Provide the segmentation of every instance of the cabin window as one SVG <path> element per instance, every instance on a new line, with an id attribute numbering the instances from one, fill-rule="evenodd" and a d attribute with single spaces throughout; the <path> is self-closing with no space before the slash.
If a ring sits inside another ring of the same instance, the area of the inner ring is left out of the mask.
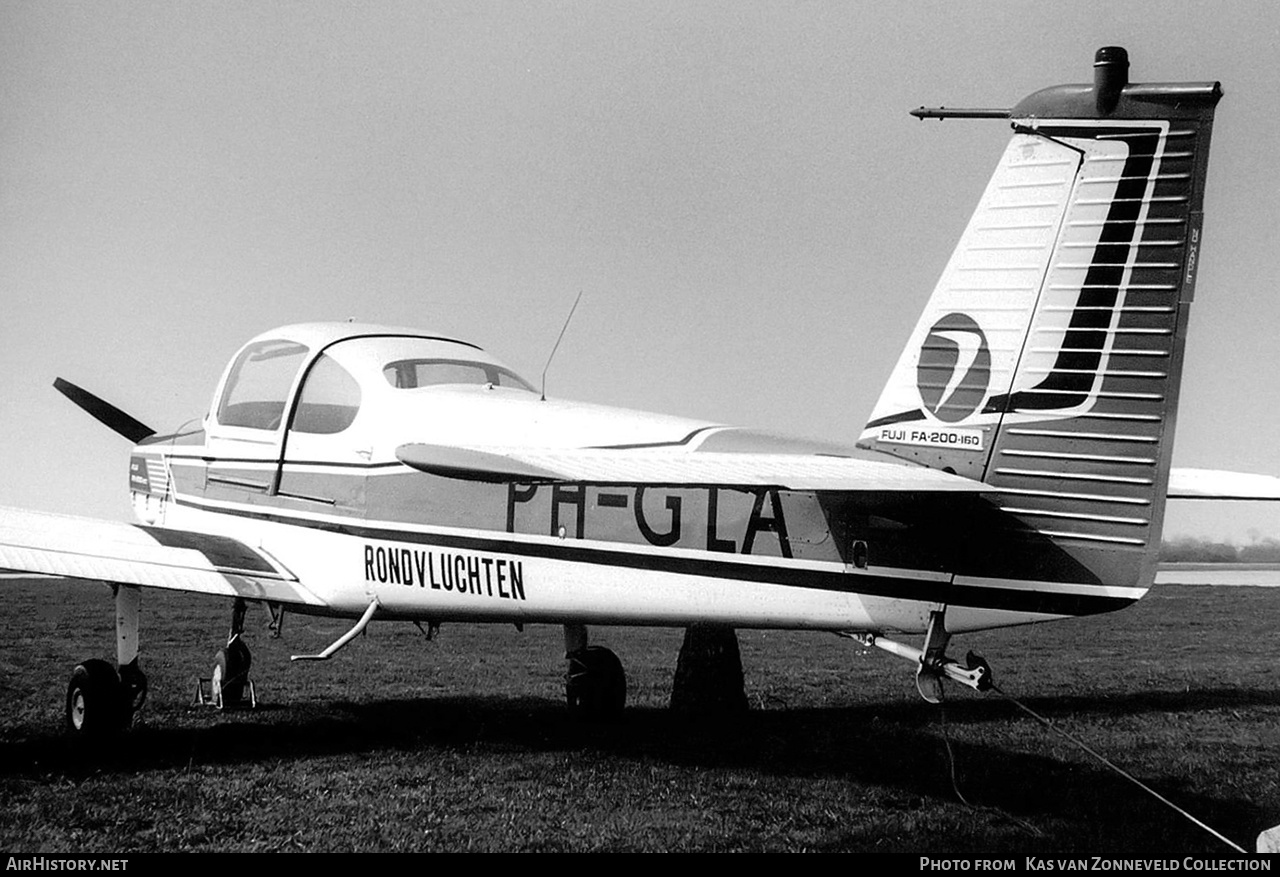
<path id="1" fill-rule="evenodd" d="M 290 388 L 307 352 L 306 346 L 294 342 L 279 340 L 271 340 L 254 344 L 244 350 L 233 364 L 217 413 L 217 420 L 221 425 L 266 430 L 277 430 L 281 424 Z"/>
<path id="2" fill-rule="evenodd" d="M 487 363 L 448 359 L 406 359 L 389 363 L 384 368 L 384 376 L 391 385 L 399 389 L 409 389 L 442 384 L 491 384 L 496 386 L 517 388 L 533 392 L 533 388 L 521 378 L 503 367 Z"/>
<path id="3" fill-rule="evenodd" d="M 356 379 L 328 355 L 320 355 L 306 376 L 291 427 L 296 432 L 318 434 L 334 434 L 344 431 L 353 423 L 358 412 L 361 400 L 361 392 Z"/>

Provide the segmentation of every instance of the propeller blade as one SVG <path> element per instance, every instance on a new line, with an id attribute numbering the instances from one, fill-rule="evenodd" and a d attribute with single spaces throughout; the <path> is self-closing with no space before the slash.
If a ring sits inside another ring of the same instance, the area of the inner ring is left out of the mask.
<path id="1" fill-rule="evenodd" d="M 61 378 L 55 378 L 54 387 L 71 401 L 106 426 L 136 444 L 153 435 L 157 432 L 118 408 L 84 389 Z"/>

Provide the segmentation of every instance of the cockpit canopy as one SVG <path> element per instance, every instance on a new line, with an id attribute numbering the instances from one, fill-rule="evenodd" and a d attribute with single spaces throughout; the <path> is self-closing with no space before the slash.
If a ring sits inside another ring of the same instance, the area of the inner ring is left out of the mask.
<path id="1" fill-rule="evenodd" d="M 346 431 L 355 421 L 364 403 L 374 397 L 388 398 L 440 385 L 479 385 L 533 393 L 531 384 L 473 344 L 407 330 L 351 324 L 305 324 L 281 328 L 254 339 L 240 351 L 229 367 L 217 392 L 210 426 L 273 432 L 287 426 L 292 432 L 328 435 Z"/>

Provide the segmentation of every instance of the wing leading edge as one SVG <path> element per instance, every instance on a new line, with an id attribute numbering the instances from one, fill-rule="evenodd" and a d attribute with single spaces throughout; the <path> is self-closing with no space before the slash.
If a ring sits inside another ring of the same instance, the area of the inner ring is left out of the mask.
<path id="1" fill-rule="evenodd" d="M 196 532 L 147 527 L 102 520 L 0 507 L 0 569 L 199 593 L 319 607 L 327 604 L 309 591 L 291 573 L 259 551 L 233 539 Z"/>

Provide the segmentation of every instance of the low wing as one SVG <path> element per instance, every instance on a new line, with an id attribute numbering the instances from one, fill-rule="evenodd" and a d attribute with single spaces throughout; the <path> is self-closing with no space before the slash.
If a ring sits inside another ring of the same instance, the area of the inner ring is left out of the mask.
<path id="1" fill-rule="evenodd" d="M 738 453 L 712 452 L 680 453 L 608 449 L 557 449 L 505 447 L 467 447 L 409 443 L 396 449 L 397 458 L 408 466 L 428 473 L 467 480 L 523 483 L 582 482 L 612 484 L 767 486 L 798 490 L 904 492 L 989 492 L 992 488 L 978 481 L 914 465 L 816 454 Z"/>
<path id="2" fill-rule="evenodd" d="M 1280 500 L 1280 478 L 1267 475 L 1219 470 L 1173 468 L 1170 473 L 1168 496 L 1172 499 L 1263 500 Z"/>
<path id="3" fill-rule="evenodd" d="M 300 584 L 297 578 L 264 554 L 234 539 L 196 532 L 149 527 L 85 518 L 0 507 L 0 570 L 35 573 L 274 602 L 320 606 L 326 604 Z"/>

